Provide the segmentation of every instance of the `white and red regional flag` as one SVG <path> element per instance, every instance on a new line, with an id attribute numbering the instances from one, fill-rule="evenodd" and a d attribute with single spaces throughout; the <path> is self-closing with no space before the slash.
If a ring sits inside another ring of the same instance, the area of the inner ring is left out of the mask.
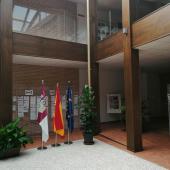
<path id="1" fill-rule="evenodd" d="M 37 120 L 40 126 L 41 126 L 42 132 L 42 140 L 43 142 L 47 142 L 47 141 L 49 138 L 48 122 L 48 113 L 46 105 L 47 101 L 46 90 L 43 79 L 42 81 L 41 94 L 39 107 L 38 112 L 38 116 Z"/>

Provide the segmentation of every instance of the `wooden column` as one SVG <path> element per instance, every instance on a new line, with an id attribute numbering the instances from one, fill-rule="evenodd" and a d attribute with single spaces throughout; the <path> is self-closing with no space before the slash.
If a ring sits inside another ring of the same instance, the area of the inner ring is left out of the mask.
<path id="1" fill-rule="evenodd" d="M 100 64 L 96 63 L 97 41 L 97 0 L 91 0 L 89 1 L 89 5 L 90 23 L 90 58 L 91 56 L 90 62 L 91 68 L 90 72 L 91 78 L 91 85 L 94 91 L 96 100 L 96 111 L 97 115 L 96 126 L 96 132 L 99 133 L 100 129 L 100 104 L 99 87 L 99 65 Z"/>
<path id="2" fill-rule="evenodd" d="M 13 0 L 0 0 L 0 126 L 3 125 L 4 125 L 12 120 L 12 14 L 13 4 Z"/>
<path id="3" fill-rule="evenodd" d="M 134 20 L 135 16 L 135 0 L 122 0 L 123 21 L 123 27 L 128 29 L 128 33 L 124 35 L 123 39 L 124 45 L 124 72 L 125 90 L 126 110 L 126 119 L 127 139 L 127 145 L 128 149 L 132 151 L 137 152 L 142 150 L 142 142 L 141 121 L 141 113 L 139 85 L 140 77 L 139 55 L 139 54 L 138 50 L 133 49 L 132 46 L 132 24 Z"/>

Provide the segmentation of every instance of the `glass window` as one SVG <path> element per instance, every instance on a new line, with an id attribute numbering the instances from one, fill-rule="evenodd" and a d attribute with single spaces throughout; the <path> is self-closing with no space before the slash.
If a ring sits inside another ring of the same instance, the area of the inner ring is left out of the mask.
<path id="1" fill-rule="evenodd" d="M 23 20 L 24 20 L 27 12 L 27 8 L 23 7 L 21 7 L 16 5 L 14 6 L 13 17 L 14 19 Z"/>
<path id="2" fill-rule="evenodd" d="M 22 28 L 23 24 L 23 22 L 21 21 L 13 20 L 13 30 L 17 32 L 20 32 Z"/>
<path id="3" fill-rule="evenodd" d="M 29 12 L 27 19 L 28 22 L 31 22 L 37 11 L 35 10 L 30 9 Z"/>

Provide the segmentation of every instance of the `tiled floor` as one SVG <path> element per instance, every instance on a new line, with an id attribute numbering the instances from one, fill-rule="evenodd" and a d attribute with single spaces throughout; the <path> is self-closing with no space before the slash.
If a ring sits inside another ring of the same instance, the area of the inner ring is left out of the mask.
<path id="1" fill-rule="evenodd" d="M 143 133 L 143 143 L 144 151 L 137 153 L 134 154 L 147 160 L 151 161 L 167 168 L 170 169 L 170 137 L 166 131 L 154 130 L 155 131 L 150 131 Z M 122 130 L 123 129 L 117 126 L 116 124 L 116 126 L 109 124 L 107 124 L 103 126 L 101 134 L 103 135 L 98 137 L 98 138 L 105 141 L 105 142 L 110 143 L 110 144 L 126 150 L 126 144 L 127 146 L 126 137 L 126 132 Z M 109 140 L 103 137 L 104 136 L 105 136 L 116 142 L 112 142 Z M 122 144 L 117 144 L 120 143 Z"/>
<path id="2" fill-rule="evenodd" d="M 170 135 L 169 137 L 167 133 L 160 132 L 156 131 L 158 132 L 152 132 L 144 133 L 143 135 L 143 139 L 144 151 L 137 153 L 132 153 L 131 151 L 130 153 L 160 165 L 168 169 L 170 169 Z M 128 152 L 126 149 L 126 132 L 121 130 L 120 128 L 113 128 L 113 126 L 107 125 L 106 125 L 101 134 L 102 134 L 102 136 L 96 136 L 96 138 L 102 141 L 117 147 L 121 149 L 125 150 Z M 82 139 L 82 134 L 79 130 L 75 130 L 71 136 L 72 141 Z M 39 137 L 34 137 L 34 144 L 32 145 L 28 145 L 26 149 L 30 148 L 34 148 L 40 146 L 41 144 L 41 138 Z M 51 135 L 50 139 L 47 144 L 49 144 L 54 143 L 54 139 L 55 139 L 54 135 Z M 123 144 L 123 145 L 120 144 L 112 141 L 104 137 L 103 136 L 103 135 Z M 61 138 L 60 137 L 59 142 L 63 142 L 66 140 Z"/>

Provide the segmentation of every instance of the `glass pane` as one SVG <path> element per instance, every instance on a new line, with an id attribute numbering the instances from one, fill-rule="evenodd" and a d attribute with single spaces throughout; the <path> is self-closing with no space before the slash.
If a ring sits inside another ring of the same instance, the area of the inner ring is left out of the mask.
<path id="1" fill-rule="evenodd" d="M 18 2 L 16 5 L 14 3 L 13 18 L 15 25 L 12 30 L 15 31 L 22 33 L 38 36 L 68 41 L 86 43 L 86 9 L 86 4 L 84 3 L 80 3 L 69 2 L 69 6 L 71 4 L 70 8 L 63 7 L 59 8 L 52 4 L 48 4 L 47 2 L 45 6 L 32 0 L 29 0 L 29 4 L 25 1 L 21 3 L 20 7 Z M 19 23 L 19 24 L 15 22 L 18 21 L 23 21 L 23 24 Z M 41 2 L 41 0 L 38 1 Z"/>
<path id="2" fill-rule="evenodd" d="M 36 12 L 36 10 L 32 10 L 32 8 L 29 12 L 27 19 L 28 22 L 31 22 Z"/>
<path id="3" fill-rule="evenodd" d="M 22 31 L 25 32 L 26 32 L 27 29 L 29 25 L 29 23 L 25 23 L 25 24 Z"/>
<path id="4" fill-rule="evenodd" d="M 106 9 L 108 8 L 100 9 L 99 7 L 98 12 L 98 24 L 97 37 L 99 41 L 104 39 L 111 35 L 112 34 L 116 33 L 122 30 L 122 15 L 121 6 L 118 8 L 111 7 L 113 8 L 109 9 Z"/>
<path id="5" fill-rule="evenodd" d="M 22 28 L 23 24 L 23 22 L 19 21 L 13 20 L 13 30 L 17 32 L 20 32 Z"/>
<path id="6" fill-rule="evenodd" d="M 21 20 L 24 20 L 26 15 L 27 10 L 28 9 L 23 7 L 17 6 L 15 4 L 13 12 L 13 18 Z"/>

